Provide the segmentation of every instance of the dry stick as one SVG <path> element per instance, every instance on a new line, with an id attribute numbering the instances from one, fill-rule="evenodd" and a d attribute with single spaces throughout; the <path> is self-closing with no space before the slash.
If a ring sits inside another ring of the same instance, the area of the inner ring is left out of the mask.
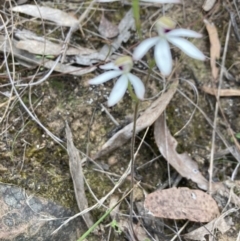
<path id="1" fill-rule="evenodd" d="M 237 41 L 239 42 L 240 40 L 240 33 L 238 27 L 238 25 L 235 18 L 235 14 L 228 8 L 226 4 L 223 4 L 224 8 L 228 11 L 231 21 L 231 23 L 233 27 L 233 31 Z"/>
<path id="2" fill-rule="evenodd" d="M 177 238 L 179 238 L 181 233 L 188 224 L 189 222 L 188 220 L 182 227 L 175 235 L 170 241 L 173 241 Z"/>
<path id="3" fill-rule="evenodd" d="M 170 165 L 169 161 L 167 161 L 167 165 L 168 179 L 168 183 L 170 189 L 171 187 L 171 176 L 170 169 Z M 166 115 L 166 111 L 165 111 L 161 114 L 164 115 L 164 130 L 165 134 L 164 132 L 165 137 L 167 137 L 167 133 L 168 127 L 167 129 Z M 169 159 L 168 157 L 169 153 L 168 148 L 168 143 L 166 142 L 168 142 L 167 138 L 165 138 L 166 154 L 166 160 L 170 160 Z"/>
<path id="4" fill-rule="evenodd" d="M 114 118 L 103 104 L 100 104 L 102 108 L 106 113 L 113 123 L 117 126 L 119 126 L 119 124 L 115 118 Z"/>
<path id="5" fill-rule="evenodd" d="M 236 2 L 236 0 L 234 0 L 234 5 L 238 15 L 240 21 L 240 15 Z"/>
<path id="6" fill-rule="evenodd" d="M 229 23 L 226 37 L 224 49 L 221 66 L 218 89 L 216 99 L 215 111 L 214 118 L 213 126 L 212 141 L 212 145 L 210 158 L 209 175 L 209 193 L 211 196 L 212 190 L 212 183 L 213 171 L 214 153 L 215 147 L 214 149 L 216 133 L 217 123 L 217 119 L 219 106 L 220 96 L 220 91 L 222 84 L 223 77 L 224 71 L 225 62 L 227 51 L 230 33 L 231 27 L 231 21 L 229 21 Z"/>
<path id="7" fill-rule="evenodd" d="M 71 26 L 64 41 L 62 48 L 63 52 L 62 50 L 62 56 L 60 62 L 62 64 L 64 63 L 66 55 L 66 53 L 71 37 L 74 31 L 75 33 L 76 29 L 76 26 Z"/>

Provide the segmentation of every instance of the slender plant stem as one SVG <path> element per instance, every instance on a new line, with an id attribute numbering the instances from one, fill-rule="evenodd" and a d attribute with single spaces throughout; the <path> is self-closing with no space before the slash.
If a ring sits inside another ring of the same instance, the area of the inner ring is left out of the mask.
<path id="1" fill-rule="evenodd" d="M 140 11 L 139 0 L 132 0 L 133 15 L 135 20 L 135 24 L 138 35 L 141 40 L 142 37 L 141 28 L 140 15 Z"/>
<path id="2" fill-rule="evenodd" d="M 132 89 L 130 84 L 129 82 L 128 89 L 133 101 L 135 102 L 134 116 L 133 127 L 131 143 L 131 187 L 132 191 L 130 195 L 130 226 L 132 234 L 132 239 L 135 240 L 135 236 L 133 228 L 133 198 L 134 178 L 134 171 L 135 163 L 134 150 L 135 142 L 136 124 L 138 112 L 139 101 L 135 95 L 133 94 Z M 138 35 L 140 39 L 142 39 L 141 26 L 140 17 L 140 13 L 139 0 L 132 0 L 133 15 L 135 20 L 135 24 Z"/>
<path id="3" fill-rule="evenodd" d="M 131 97 L 133 102 L 138 102 L 138 98 L 137 97 L 133 91 L 130 81 L 128 81 L 128 90 L 130 97 Z"/>
<path id="4" fill-rule="evenodd" d="M 134 116 L 133 127 L 131 143 L 131 187 L 132 191 L 130 195 L 130 225 L 132 232 L 133 238 L 134 238 L 133 223 L 133 196 L 134 180 L 135 158 L 134 151 L 135 143 L 136 125 L 137 117 L 138 113 L 139 101 L 138 99 L 135 103 Z"/>

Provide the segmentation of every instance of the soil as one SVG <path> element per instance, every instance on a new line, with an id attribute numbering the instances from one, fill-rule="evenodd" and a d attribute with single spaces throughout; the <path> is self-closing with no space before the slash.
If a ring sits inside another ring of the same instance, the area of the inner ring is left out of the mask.
<path id="1" fill-rule="evenodd" d="M 134 104 L 127 93 L 115 107 L 108 108 L 106 102 L 115 81 L 107 81 L 104 85 L 88 86 L 88 80 L 103 72 L 99 69 L 88 74 L 77 76 L 55 72 L 45 81 L 39 85 L 25 88 L 17 87 L 23 102 L 45 127 L 56 136 L 62 140 L 61 145 L 55 141 L 30 117 L 14 93 L 12 99 L 6 96 L 12 91 L 4 61 L 4 55 L 0 52 L 2 63 L 0 69 L 0 128 L 0 177 L 1 185 L 13 185 L 25 189 L 27 193 L 61 206 L 70 213 L 78 213 L 78 209 L 68 164 L 69 158 L 66 149 L 65 122 L 68 122 L 73 134 L 74 143 L 80 152 L 93 157 L 106 141 L 120 129 L 133 120 Z M 212 79 L 209 59 L 203 62 L 194 60 L 184 55 L 174 46 L 172 50 L 174 62 L 176 68 L 172 79 L 180 78 L 179 89 L 166 110 L 167 124 L 172 134 L 176 133 L 189 121 L 187 126 L 175 136 L 178 142 L 178 152 L 186 152 L 198 162 L 199 168 L 205 177 L 209 178 L 208 172 L 212 140 L 213 127 L 209 124 L 202 112 L 213 121 L 214 117 L 216 98 L 202 91 L 202 85 L 217 87 L 219 82 Z M 189 28 L 203 34 L 201 39 L 191 40 L 206 56 L 210 55 L 210 42 L 203 20 L 207 19 L 216 25 L 221 45 L 221 57 L 227 43 L 227 55 L 225 61 L 222 89 L 239 89 L 239 60 L 240 46 L 235 34 L 240 28 L 240 1 L 217 1 L 210 12 L 202 11 L 202 1 L 185 0 L 183 5 L 166 5 L 165 14 L 173 18 L 181 28 Z M 106 174 L 107 172 L 115 183 L 126 169 L 131 158 L 131 141 L 108 155 L 95 160 L 103 168 L 106 173 L 100 171 L 92 161 L 86 161 L 83 168 L 85 177 L 95 196 L 100 199 L 112 189 L 113 185 Z M 141 185 L 146 192 L 152 192 L 168 181 L 168 167 L 166 161 L 161 157 L 153 136 L 153 129 L 151 126 L 136 159 L 136 174 L 141 181 Z M 71 38 L 71 44 L 98 50 L 105 44 L 106 40 L 92 33 L 96 33 L 104 9 L 105 16 L 114 24 L 118 24 L 130 8 L 129 4 L 119 2 L 98 4 L 92 9 L 83 27 L 84 37 L 80 31 L 76 31 Z M 218 129 L 231 146 L 237 146 L 240 129 L 239 96 L 219 98 Z M 43 26 L 40 20 L 32 19 L 26 15 L 14 13 L 14 27 L 31 30 L 38 35 L 54 39 L 64 38 L 68 31 L 67 27 L 58 27 L 47 23 Z M 146 109 L 152 101 L 151 97 L 159 93 L 163 87 L 163 79 L 153 72 L 154 78 L 148 79 L 146 66 L 138 62 L 134 71 L 146 84 L 146 101 L 140 102 L 139 113 Z M 214 162 L 213 181 L 225 181 L 230 179 L 238 161 L 228 153 L 218 157 Z M 18 63 L 16 58 L 14 63 L 9 55 L 8 62 L 13 75 L 13 63 L 16 69 L 15 78 L 24 83 L 37 80 L 47 74 L 47 69 L 35 67 L 29 68 Z M 145 228 L 159 240 L 171 240 L 178 228 L 183 227 L 184 221 L 157 220 L 158 228 L 150 225 Z M 143 39 L 155 33 L 149 30 L 158 17 L 162 15 L 163 7 L 144 7 L 140 9 Z M 76 13 L 77 18 L 86 10 L 87 2 L 67 1 L 42 1 L 38 4 Z M 239 210 L 231 214 L 233 225 L 223 236 L 219 231 L 215 233 L 216 240 L 236 240 L 240 231 L 240 219 Z M 123 54 L 131 52 L 140 40 L 135 30 L 131 30 L 131 38 L 117 52 Z M 108 240 L 110 216 L 103 221 L 102 237 L 91 234 L 87 240 Z M 127 231 L 120 234 L 112 231 L 109 240 L 131 240 Z M 184 95 L 196 103 L 193 85 L 198 90 L 198 106 L 202 111 L 196 111 L 192 117 L 194 107 Z M 226 42 L 227 29 L 230 22 L 229 10 L 237 23 L 231 29 L 229 43 Z M 130 179 L 127 178 L 116 194 L 120 197 L 130 188 Z M 214 146 L 216 154 L 227 148 L 217 135 Z M 95 223 L 104 213 L 106 206 L 91 211 Z M 127 202 L 123 202 L 120 207 L 119 216 L 129 215 Z M 198 188 L 195 184 L 183 178 L 178 185 L 193 188 Z M 9 4 L 7 0 L 3 6 L 5 20 L 11 16 Z M 190 222 L 183 231 L 186 233 L 203 225 Z M 89 206 L 95 205 L 96 201 L 87 187 L 86 192 Z M 103 108 L 102 103 L 119 124 L 117 127 Z M 137 136 L 135 146 L 137 147 L 145 133 L 144 131 Z M 140 193 L 139 200 L 143 200 L 143 191 L 139 187 Z M 177 176 L 176 170 L 171 169 L 171 175 Z M 222 57 L 217 62 L 221 67 Z M 240 175 L 236 173 L 235 180 L 239 179 Z M 1 35 L 5 34 L 0 25 Z M 233 3 L 235 2 L 238 8 L 238 13 Z M 74 236 L 68 240 L 77 240 Z M 153 56 L 150 50 L 149 58 Z M 35 240 L 26 238 L 20 240 Z M 12 30 L 9 25 L 10 36 Z M 54 240 L 45 238 L 40 240 Z M 110 204 L 108 199 L 105 205 Z M 145 64 L 148 58 L 144 58 Z"/>

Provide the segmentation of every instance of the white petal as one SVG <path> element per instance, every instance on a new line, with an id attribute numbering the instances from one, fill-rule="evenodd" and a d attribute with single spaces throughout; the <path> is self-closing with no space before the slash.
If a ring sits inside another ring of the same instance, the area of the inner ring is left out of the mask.
<path id="1" fill-rule="evenodd" d="M 164 4 L 165 3 L 179 3 L 182 1 L 178 0 L 141 0 L 139 1 L 145 2 L 160 3 Z"/>
<path id="2" fill-rule="evenodd" d="M 149 49 L 155 45 L 159 41 L 159 37 L 152 37 L 154 38 L 149 38 L 141 42 L 135 49 L 133 53 L 133 59 L 135 60 L 139 60 L 146 54 Z"/>
<path id="3" fill-rule="evenodd" d="M 112 70 L 114 71 L 109 71 L 102 74 L 88 81 L 89 85 L 90 84 L 96 85 L 101 84 L 105 82 L 122 74 L 122 71 L 118 70 L 120 71 L 116 70 Z"/>
<path id="4" fill-rule="evenodd" d="M 140 99 L 143 99 L 144 97 L 145 92 L 145 88 L 143 82 L 136 76 L 130 73 L 128 73 L 127 76 L 129 80 L 133 86 L 135 92 L 137 97 Z"/>
<path id="5" fill-rule="evenodd" d="M 127 76 L 123 74 L 117 81 L 112 90 L 109 97 L 108 102 L 108 106 L 110 107 L 116 104 L 122 98 L 125 93 L 127 89 L 128 84 L 128 80 Z"/>
<path id="6" fill-rule="evenodd" d="M 185 39 L 176 37 L 169 37 L 168 39 L 172 44 L 176 46 L 180 49 L 186 54 L 192 58 L 200 60 L 205 60 L 205 57 L 203 53 L 195 46 L 192 43 Z"/>
<path id="7" fill-rule="evenodd" d="M 197 38 L 201 38 L 202 36 L 203 35 L 199 33 L 192 30 L 186 29 L 174 29 L 172 30 L 167 33 L 166 34 L 167 38 L 168 36 L 171 37 L 186 37 Z"/>
<path id="8" fill-rule="evenodd" d="M 166 76 L 170 74 L 172 70 L 172 57 L 169 44 L 168 43 L 165 39 L 161 39 L 155 47 L 154 52 L 154 57 L 157 65 L 162 74 Z"/>
<path id="9" fill-rule="evenodd" d="M 119 70 L 119 68 L 112 62 L 110 62 L 104 65 L 99 66 L 101 69 L 106 70 L 114 69 L 115 70 Z"/>

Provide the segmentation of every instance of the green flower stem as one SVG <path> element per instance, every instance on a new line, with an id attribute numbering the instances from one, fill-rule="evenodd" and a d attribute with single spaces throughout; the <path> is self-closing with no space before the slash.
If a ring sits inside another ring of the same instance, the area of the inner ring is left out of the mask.
<path id="1" fill-rule="evenodd" d="M 135 148 L 135 143 L 136 129 L 136 125 L 138 113 L 139 100 L 138 99 L 136 103 L 135 101 L 134 117 L 133 124 L 132 136 L 131 143 L 131 189 L 132 191 L 134 187 L 134 180 L 135 158 L 134 154 Z M 133 200 L 133 191 L 130 194 L 130 227 L 133 234 L 134 234 L 133 223 L 133 205 L 134 201 Z M 133 240 L 135 241 L 135 239 Z"/>
<path id="2" fill-rule="evenodd" d="M 136 102 L 140 102 L 139 101 L 136 95 L 134 94 L 131 83 L 130 82 L 129 80 L 128 82 L 128 89 L 131 99 L 132 97 L 133 102 L 138 103 Z"/>
<path id="3" fill-rule="evenodd" d="M 114 207 L 106 211 L 104 215 L 95 223 L 94 224 L 94 225 L 87 230 L 77 241 L 82 241 L 92 232 L 93 232 L 94 229 L 108 216 L 113 210 L 116 206 L 114 206 Z"/>
<path id="4" fill-rule="evenodd" d="M 135 20 L 135 24 L 138 35 L 140 39 L 142 39 L 141 26 L 140 17 L 140 13 L 139 0 L 132 0 L 133 15 Z"/>

